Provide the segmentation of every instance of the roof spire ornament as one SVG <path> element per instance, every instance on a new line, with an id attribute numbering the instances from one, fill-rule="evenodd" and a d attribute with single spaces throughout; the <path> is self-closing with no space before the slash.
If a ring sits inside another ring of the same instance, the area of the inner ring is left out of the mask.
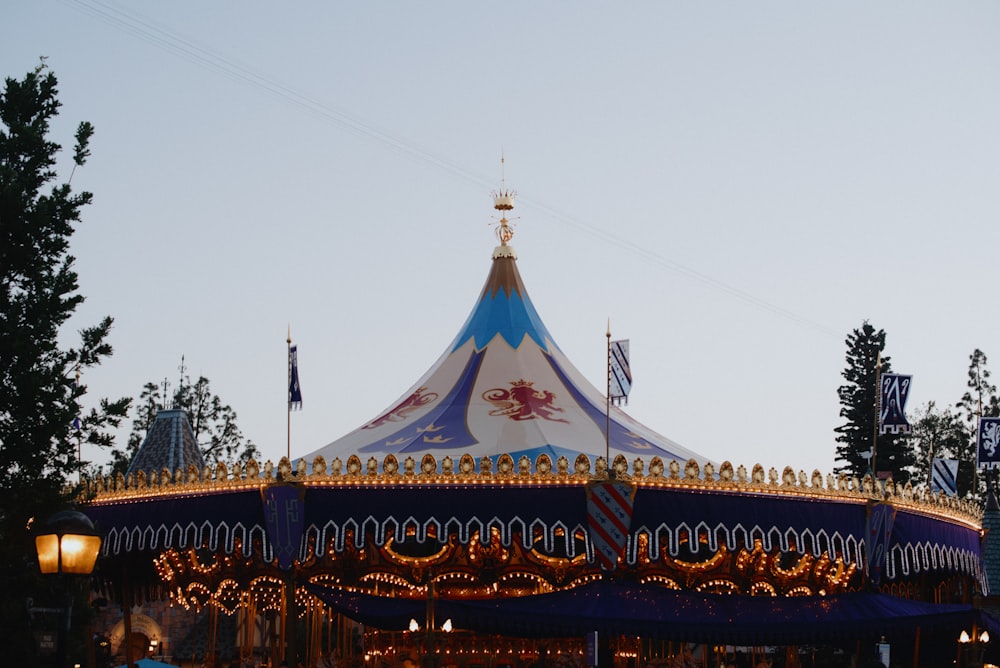
<path id="1" fill-rule="evenodd" d="M 507 189 L 505 185 L 504 164 L 505 160 L 502 150 L 501 157 L 501 185 L 500 189 L 492 192 L 494 203 L 494 209 L 501 212 L 501 217 L 495 232 L 501 244 L 495 250 L 493 255 L 494 259 L 498 257 L 515 257 L 512 247 L 508 246 L 514 234 L 513 228 L 506 216 L 507 212 L 513 209 L 514 200 L 517 194 L 515 191 Z"/>

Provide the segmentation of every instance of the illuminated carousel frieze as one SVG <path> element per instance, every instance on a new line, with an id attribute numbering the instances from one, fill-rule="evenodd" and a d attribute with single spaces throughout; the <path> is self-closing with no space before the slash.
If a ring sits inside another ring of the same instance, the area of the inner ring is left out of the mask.
<path id="1" fill-rule="evenodd" d="M 508 469 L 488 456 L 457 473 L 428 456 L 396 473 L 391 454 L 377 466 L 360 467 L 360 457 L 350 456 L 345 470 L 336 459 L 329 467 L 318 457 L 310 473 L 285 459 L 260 470 L 255 461 L 230 475 L 224 465 L 150 480 L 143 475 L 89 483 L 91 513 L 101 517 L 101 508 L 135 505 L 134 524 L 106 525 L 105 554 L 150 550 L 159 553 L 155 564 L 162 585 L 179 602 L 200 606 L 211 600 L 234 601 L 238 591 L 271 591 L 262 575 L 279 576 L 262 517 L 260 491 L 271 485 L 293 485 L 303 490 L 307 521 L 295 565 L 302 582 L 333 582 L 352 590 L 421 598 L 432 579 L 441 593 L 461 597 L 519 596 L 570 588 L 601 577 L 587 533 L 582 490 L 593 479 L 608 479 L 601 457 L 593 468 L 585 455 L 572 466 L 562 457 L 553 468 L 544 454 L 528 464 Z M 717 475 L 712 465 L 652 459 L 648 467 L 638 457 L 629 468 L 621 455 L 612 464 L 618 474 L 638 488 L 633 528 L 621 560 L 622 574 L 651 586 L 703 592 L 777 596 L 834 594 L 861 588 L 865 557 L 864 517 L 870 503 L 890 503 L 896 511 L 896 530 L 923 536 L 921 522 L 951 527 L 954 536 L 966 535 L 965 543 L 922 541 L 892 545 L 887 562 L 888 578 L 938 570 L 981 578 L 976 549 L 981 511 L 977 506 L 905 487 L 876 494 L 869 481 L 800 472 L 737 468 L 724 461 Z M 173 508 L 158 522 L 140 507 L 155 508 L 169 500 Z M 211 512 L 216 502 L 245 512 Z"/>

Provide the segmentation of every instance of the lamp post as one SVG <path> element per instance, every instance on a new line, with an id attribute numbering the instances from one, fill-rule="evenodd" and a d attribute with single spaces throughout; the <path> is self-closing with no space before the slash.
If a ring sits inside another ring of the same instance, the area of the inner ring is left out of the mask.
<path id="1" fill-rule="evenodd" d="M 94 569 L 102 541 L 101 537 L 87 516 L 77 511 L 68 510 L 59 512 L 52 516 L 40 532 L 35 537 L 35 548 L 41 574 L 57 575 L 65 580 L 65 596 L 62 621 L 59 626 L 57 640 L 57 668 L 67 668 L 67 639 L 71 621 L 73 597 L 70 576 L 90 576 Z"/>
<path id="2" fill-rule="evenodd" d="M 983 664 L 983 657 L 986 647 L 990 640 L 989 632 L 985 630 L 979 631 L 975 625 L 973 625 L 972 634 L 963 629 L 958 639 L 961 660 L 960 664 L 962 668 L 982 668 Z"/>

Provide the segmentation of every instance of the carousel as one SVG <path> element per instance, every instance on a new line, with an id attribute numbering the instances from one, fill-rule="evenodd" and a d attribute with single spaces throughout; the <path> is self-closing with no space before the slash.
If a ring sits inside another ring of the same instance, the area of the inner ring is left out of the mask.
<path id="1" fill-rule="evenodd" d="M 164 456 L 171 438 L 149 435 L 125 477 L 91 480 L 84 510 L 105 536 L 96 582 L 103 593 L 127 610 L 143 601 L 167 600 L 173 608 L 211 615 L 209 662 L 219 643 L 233 644 L 242 663 L 316 666 L 333 659 L 368 666 L 444 665 L 466 667 L 547 665 L 729 665 L 741 647 L 784 665 L 802 665 L 800 647 L 837 646 L 856 652 L 882 639 L 894 640 L 915 662 L 940 635 L 952 649 L 961 629 L 993 627 L 973 603 L 988 587 L 982 556 L 982 508 L 920 489 L 821 473 L 705 459 L 632 419 L 611 401 L 611 390 L 591 385 L 563 354 L 533 305 L 520 276 L 507 217 L 515 195 L 503 188 L 493 196 L 500 219 L 489 275 L 469 317 L 438 361 L 384 412 L 314 453 L 231 469 L 201 462 L 198 455 Z M 220 616 L 236 620 L 229 637 L 220 639 Z"/>

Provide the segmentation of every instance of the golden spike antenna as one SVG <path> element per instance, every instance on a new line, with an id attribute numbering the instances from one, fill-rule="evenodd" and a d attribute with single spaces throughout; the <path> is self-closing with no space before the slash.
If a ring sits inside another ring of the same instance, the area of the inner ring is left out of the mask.
<path id="1" fill-rule="evenodd" d="M 516 192 L 506 189 L 505 184 L 505 170 L 504 166 L 505 160 L 503 149 L 501 151 L 501 185 L 500 189 L 492 193 L 494 201 L 494 208 L 501 212 L 501 218 L 496 231 L 502 246 L 506 246 L 513 236 L 513 230 L 505 213 L 513 209 L 513 201 L 516 196 Z"/>

